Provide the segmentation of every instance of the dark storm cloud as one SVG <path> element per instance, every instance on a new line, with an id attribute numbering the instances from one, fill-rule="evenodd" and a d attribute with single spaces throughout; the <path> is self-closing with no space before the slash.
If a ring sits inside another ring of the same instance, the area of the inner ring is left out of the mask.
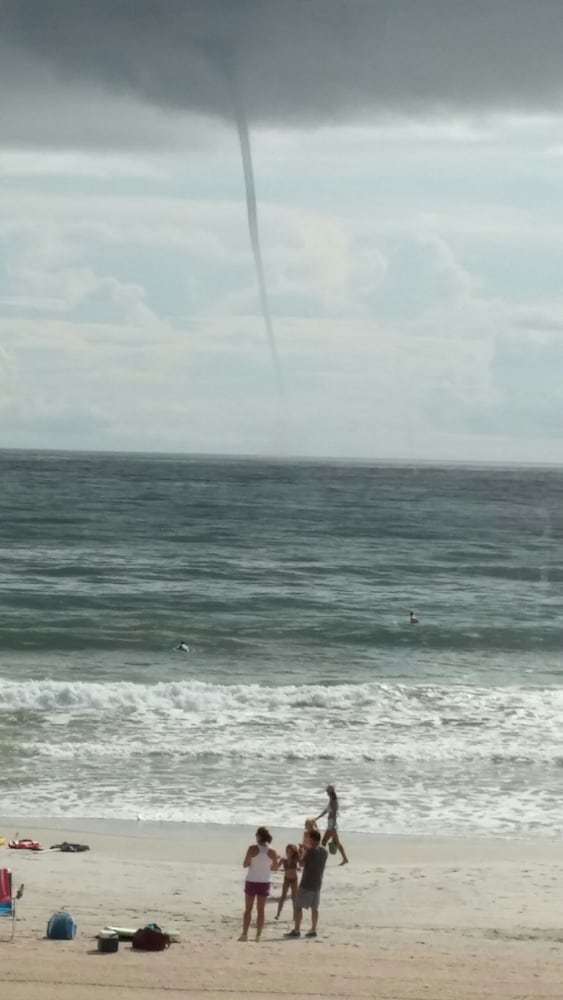
<path id="1" fill-rule="evenodd" d="M 535 112 L 560 109 L 563 99 L 563 3 L 559 0 L 0 0 L 0 80 L 4 107 L 34 120 L 30 105 L 45 73 L 49 74 L 49 98 L 62 100 L 61 114 L 72 82 L 82 93 L 92 86 L 163 107 L 233 119 L 231 95 L 235 77 L 250 123 L 294 124 L 368 118 L 378 115 L 513 111 Z M 52 107 L 53 126 L 56 130 L 56 105 Z"/>

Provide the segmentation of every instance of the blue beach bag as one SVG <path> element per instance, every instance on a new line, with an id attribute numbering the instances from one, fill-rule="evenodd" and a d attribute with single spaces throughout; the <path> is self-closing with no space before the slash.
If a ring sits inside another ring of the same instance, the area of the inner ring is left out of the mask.
<path id="1" fill-rule="evenodd" d="M 49 919 L 47 925 L 47 938 L 55 940 L 70 940 L 74 939 L 77 931 L 77 925 L 69 913 L 62 911 L 53 913 Z"/>

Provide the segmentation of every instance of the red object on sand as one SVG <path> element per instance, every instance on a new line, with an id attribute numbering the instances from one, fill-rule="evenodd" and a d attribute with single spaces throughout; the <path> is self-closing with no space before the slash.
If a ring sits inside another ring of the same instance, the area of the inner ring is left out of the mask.
<path id="1" fill-rule="evenodd" d="M 42 846 L 39 842 L 28 839 L 23 839 L 19 840 L 12 840 L 8 842 L 8 847 L 12 849 L 23 849 L 27 850 L 38 851 L 42 850 Z"/>

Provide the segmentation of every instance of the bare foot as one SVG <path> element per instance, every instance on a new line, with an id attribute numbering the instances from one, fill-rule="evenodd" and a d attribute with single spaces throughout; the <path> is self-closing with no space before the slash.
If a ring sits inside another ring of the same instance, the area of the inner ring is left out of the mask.
<path id="1" fill-rule="evenodd" d="M 343 866 L 349 863 L 349 859 L 345 858 L 340 862 L 340 866 Z"/>

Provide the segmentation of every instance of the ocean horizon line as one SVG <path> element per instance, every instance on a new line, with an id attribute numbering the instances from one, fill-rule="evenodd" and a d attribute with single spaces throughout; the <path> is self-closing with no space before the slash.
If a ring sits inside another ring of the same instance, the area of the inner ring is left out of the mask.
<path id="1" fill-rule="evenodd" d="M 458 459 L 426 457 L 408 458 L 399 456 L 395 457 L 351 456 L 303 454 L 271 454 L 259 452 L 211 452 L 163 450 L 122 449 L 14 447 L 1 446 L 0 455 L 51 456 L 59 458 L 84 457 L 150 459 L 183 461 L 187 463 L 238 463 L 242 462 L 269 465 L 309 465 L 333 467 L 347 466 L 352 468 L 415 469 L 420 466 L 427 470 L 437 469 L 486 470 L 512 471 L 517 470 L 531 471 L 544 470 L 551 471 L 563 469 L 563 461 L 498 461 L 490 459 Z"/>

